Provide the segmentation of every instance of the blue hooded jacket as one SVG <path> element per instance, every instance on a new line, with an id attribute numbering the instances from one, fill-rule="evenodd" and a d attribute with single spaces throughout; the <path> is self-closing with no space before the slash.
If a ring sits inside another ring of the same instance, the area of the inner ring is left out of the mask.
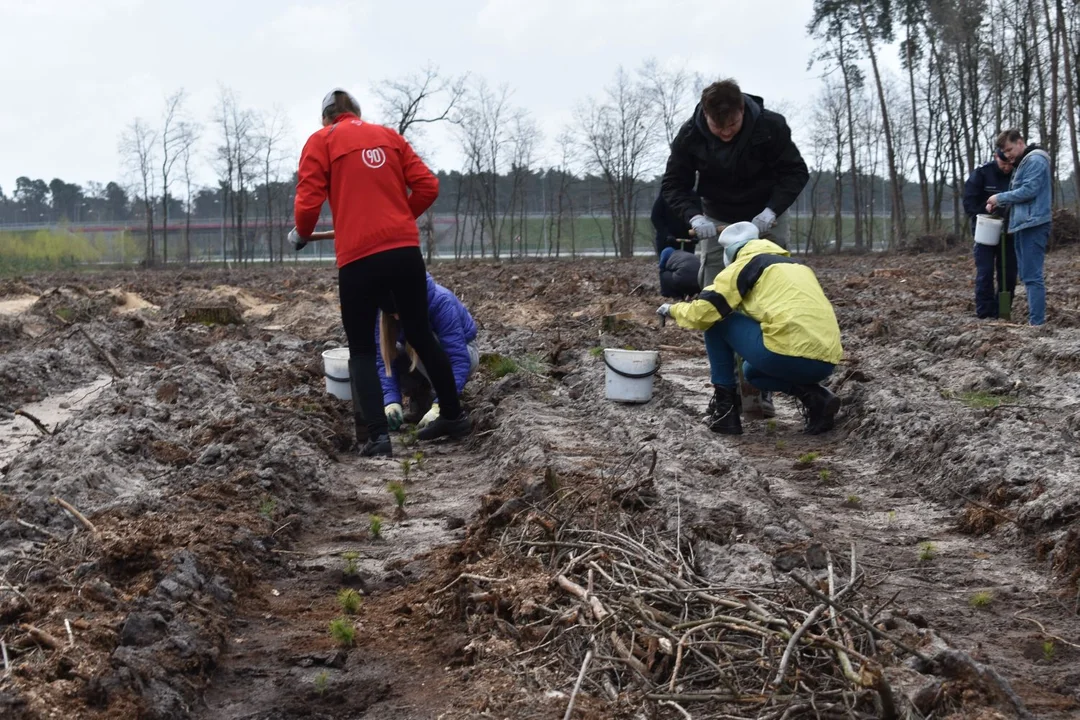
<path id="1" fill-rule="evenodd" d="M 462 392 L 470 373 L 471 364 L 467 345 L 477 337 L 477 327 L 468 310 L 450 290 L 436 283 L 429 272 L 427 276 L 429 319 L 433 331 L 450 360 L 458 393 Z M 376 324 L 376 354 L 378 370 L 383 392 L 384 406 L 395 403 L 401 404 L 402 398 L 396 367 L 394 376 L 387 377 L 382 357 L 378 329 Z M 405 340 L 403 332 L 399 337 L 399 343 L 403 345 Z"/>
<path id="2" fill-rule="evenodd" d="M 1003 205 L 1010 206 L 1010 216 L 1009 231 L 1014 232 L 1042 225 L 1052 221 L 1051 195 L 1051 179 L 1049 155 L 1035 144 L 1027 148 L 1019 164 L 1013 171 L 1010 190 L 997 194 L 998 202 Z"/>

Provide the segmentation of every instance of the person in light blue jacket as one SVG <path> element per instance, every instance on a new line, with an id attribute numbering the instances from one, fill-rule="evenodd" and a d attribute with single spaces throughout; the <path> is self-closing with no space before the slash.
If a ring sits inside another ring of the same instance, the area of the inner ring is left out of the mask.
<path id="1" fill-rule="evenodd" d="M 1010 206 L 1009 230 L 1013 233 L 1020 277 L 1025 286 L 1031 326 L 1045 324 L 1046 296 L 1044 277 L 1044 261 L 1051 228 L 1052 212 L 1052 183 L 1050 155 L 1035 144 L 1028 145 L 1022 134 L 1016 128 L 1002 132 L 997 139 L 997 144 L 1014 168 L 1009 190 L 990 196 L 987 202 L 987 211 L 992 213 L 1000 206 Z"/>

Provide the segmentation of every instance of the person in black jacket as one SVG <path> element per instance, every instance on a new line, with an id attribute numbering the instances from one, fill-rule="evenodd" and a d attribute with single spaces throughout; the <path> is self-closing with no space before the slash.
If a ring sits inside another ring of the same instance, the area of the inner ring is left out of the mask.
<path id="1" fill-rule="evenodd" d="M 760 236 L 786 248 L 789 238 L 787 211 L 807 184 L 809 173 L 783 116 L 765 109 L 763 98 L 743 93 L 734 79 L 725 79 L 706 86 L 692 117 L 681 127 L 672 144 L 661 186 L 662 197 L 673 212 L 689 223 L 701 245 L 701 272 L 698 279 L 701 287 L 708 287 L 724 266 L 722 250 L 716 240 L 723 226 L 749 220 L 756 226 Z M 770 393 L 762 393 L 761 408 L 766 418 L 775 414 Z"/>
<path id="2" fill-rule="evenodd" d="M 748 220 L 756 225 L 762 237 L 785 247 L 788 241 L 787 211 L 808 182 L 809 173 L 783 116 L 766 109 L 760 97 L 744 94 L 734 80 L 726 79 L 712 84 L 705 89 L 691 119 L 683 125 L 672 144 L 661 187 L 664 200 L 674 212 L 691 225 L 698 241 L 714 241 L 719 232 L 717 226 Z M 708 285 L 723 266 L 721 252 L 714 263 L 706 252 L 703 258 L 707 270 L 701 284 Z M 711 250 L 715 242 L 702 244 Z"/>
<path id="3" fill-rule="evenodd" d="M 665 297 L 681 300 L 697 295 L 702 290 L 698 284 L 698 274 L 700 263 L 696 255 L 690 252 L 666 246 L 660 254 L 659 275 L 661 295 Z"/>
<path id="4" fill-rule="evenodd" d="M 1017 280 L 1017 258 L 1012 236 L 1003 231 L 1001 241 L 1006 247 L 984 245 L 974 242 L 974 256 L 976 268 L 975 293 L 976 316 L 981 319 L 998 318 L 999 310 L 994 291 L 994 278 L 997 277 L 998 292 L 1008 292 L 1012 297 Z M 1013 168 L 1001 150 L 997 150 L 991 161 L 973 170 L 966 182 L 963 197 L 964 209 L 970 220 L 971 230 L 974 235 L 977 215 L 985 213 L 988 199 L 995 194 L 1007 191 L 1010 185 L 1010 178 Z M 1004 277 L 1002 267 L 1002 252 L 1005 256 Z"/>
<path id="5" fill-rule="evenodd" d="M 655 239 L 656 252 L 659 257 L 665 248 L 673 248 L 693 253 L 696 247 L 697 240 L 690 237 L 690 225 L 680 214 L 673 211 L 663 199 L 663 195 L 659 193 L 652 207 L 650 219 L 656 232 Z"/>

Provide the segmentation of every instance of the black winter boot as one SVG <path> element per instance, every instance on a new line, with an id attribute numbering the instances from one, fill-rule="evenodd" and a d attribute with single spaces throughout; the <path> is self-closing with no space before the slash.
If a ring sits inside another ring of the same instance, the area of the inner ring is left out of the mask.
<path id="1" fill-rule="evenodd" d="M 760 393 L 760 402 L 762 413 L 762 417 L 766 419 L 776 418 L 776 412 L 774 402 L 774 395 L 772 391 L 768 391 L 762 390 Z"/>
<path id="2" fill-rule="evenodd" d="M 370 437 L 364 444 L 358 453 L 364 457 L 393 457 L 391 439 L 387 433 L 376 437 Z"/>
<path id="3" fill-rule="evenodd" d="M 805 421 L 804 432 L 813 435 L 820 434 L 833 429 L 835 416 L 841 407 L 841 399 L 826 388 L 819 384 L 795 386 L 793 394 L 801 403 Z"/>
<path id="4" fill-rule="evenodd" d="M 707 419 L 710 430 L 717 433 L 733 435 L 742 434 L 741 417 L 741 397 L 737 388 L 729 388 L 715 384 L 714 389 L 714 395 L 709 405 L 709 415 Z"/>
<path id="5" fill-rule="evenodd" d="M 385 417 L 382 412 L 375 413 L 376 422 L 372 423 L 367 422 L 363 408 L 365 404 L 359 381 L 360 369 L 358 363 L 351 359 L 349 363 L 350 377 L 350 388 L 352 399 L 358 449 L 359 454 L 364 457 L 372 457 L 377 456 L 392 457 L 392 446 L 389 437 Z M 377 406 L 381 411 L 381 388 L 378 388 L 378 397 L 371 396 L 367 398 L 367 405 L 371 406 L 373 414 Z"/>

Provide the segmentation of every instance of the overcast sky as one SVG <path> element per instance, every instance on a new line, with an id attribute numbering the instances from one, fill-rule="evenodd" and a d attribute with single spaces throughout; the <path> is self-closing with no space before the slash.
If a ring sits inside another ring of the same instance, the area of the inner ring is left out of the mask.
<path id="1" fill-rule="evenodd" d="M 495 86 L 506 81 L 514 90 L 514 102 L 532 112 L 549 144 L 571 118 L 575 104 L 602 91 L 620 65 L 633 69 L 650 56 L 671 67 L 684 66 L 712 78 L 734 76 L 747 91 L 797 107 L 809 103 L 820 82 L 805 66 L 815 44 L 805 34 L 812 0 L 415 0 L 405 3 L 359 0 L 288 2 L 281 0 L 189 0 L 185 2 L 137 0 L 0 0 L 0 43 L 6 66 L 0 85 L 0 186 L 10 196 L 18 175 L 80 183 L 126 179 L 117 147 L 121 130 L 137 116 L 159 125 L 165 96 L 183 87 L 189 93 L 188 112 L 204 125 L 200 182 L 214 182 L 208 159 L 218 131 L 210 125 L 221 87 L 231 88 L 243 106 L 267 112 L 279 105 L 290 122 L 294 160 L 307 136 L 318 128 L 320 98 L 333 86 L 342 85 L 358 97 L 368 119 L 379 120 L 371 83 L 417 70 L 430 60 L 447 73 L 471 72 Z M 433 167 L 451 169 L 459 161 L 455 143 L 444 133 L 429 133 L 419 144 Z M 796 115 L 788 119 L 797 133 L 805 121 Z"/>

